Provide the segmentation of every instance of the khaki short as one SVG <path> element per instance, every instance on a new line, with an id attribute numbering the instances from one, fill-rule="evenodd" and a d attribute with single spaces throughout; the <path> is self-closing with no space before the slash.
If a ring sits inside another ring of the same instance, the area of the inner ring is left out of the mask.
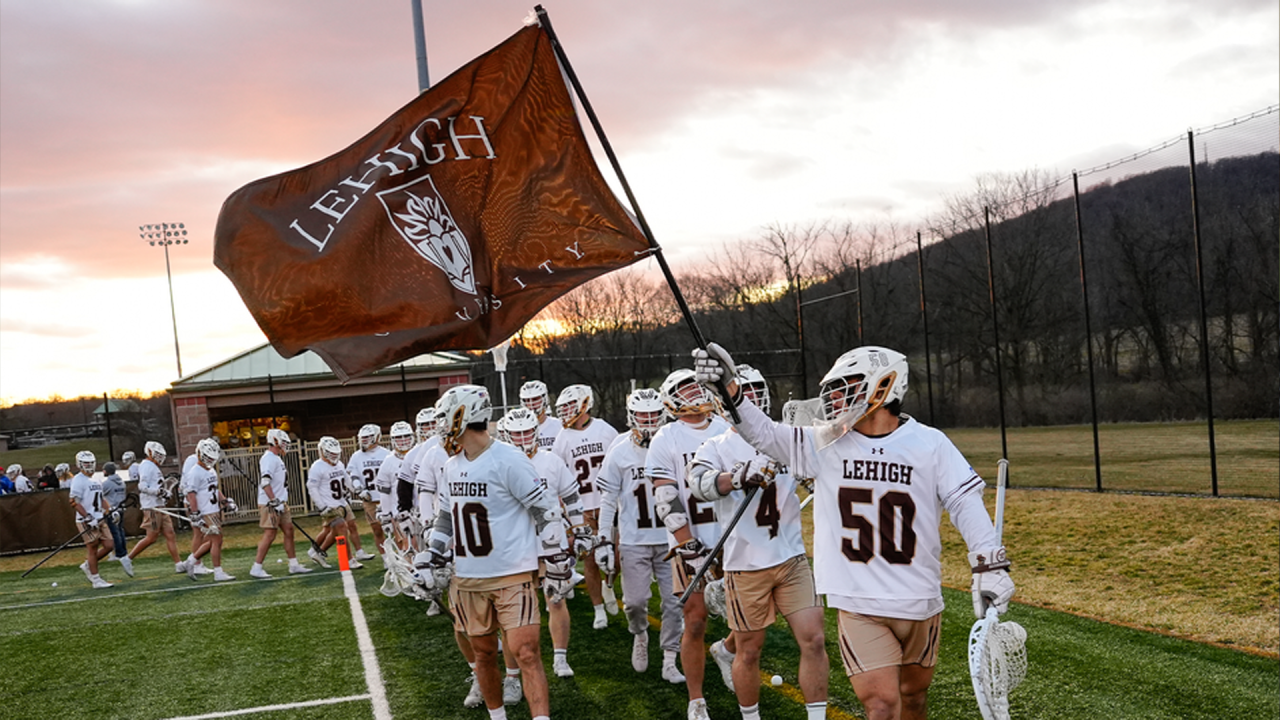
<path id="1" fill-rule="evenodd" d="M 453 578 L 448 590 L 450 605 L 455 621 L 455 630 L 470 636 L 482 636 L 496 633 L 499 629 L 508 630 L 540 623 L 539 605 L 534 574 L 530 572 L 495 578 Z"/>
<path id="2" fill-rule="evenodd" d="M 379 506 L 378 501 L 362 501 L 364 515 L 371 527 L 381 525 L 377 518 L 377 514 Z"/>
<path id="3" fill-rule="evenodd" d="M 696 573 L 689 573 L 683 561 L 677 556 L 673 556 L 669 561 L 672 569 L 672 591 L 677 597 L 682 596 Z M 707 571 L 700 582 L 701 587 L 693 592 L 702 593 L 706 583 L 711 580 L 717 579 L 723 575 L 717 565 Z"/>
<path id="4" fill-rule="evenodd" d="M 153 509 L 144 509 L 141 527 L 144 532 L 164 532 L 166 529 L 173 530 L 173 519 L 168 515 Z"/>
<path id="5" fill-rule="evenodd" d="M 880 668 L 916 664 L 928 669 L 937 664 L 941 616 L 937 614 L 925 620 L 909 620 L 861 615 L 840 610 L 838 614 L 839 647 L 846 674 L 850 676 Z"/>
<path id="6" fill-rule="evenodd" d="M 727 610 L 727 623 L 732 630 L 746 632 L 763 630 L 770 626 L 779 612 L 785 617 L 797 611 L 821 606 L 815 587 L 812 571 L 804 555 L 798 555 L 776 566 L 755 571 L 726 572 L 725 586 Z"/>
<path id="7" fill-rule="evenodd" d="M 292 520 L 291 510 L 288 505 L 282 505 L 282 512 L 276 512 L 268 506 L 264 505 L 259 507 L 259 527 L 266 529 L 277 529 L 291 524 Z"/>
<path id="8" fill-rule="evenodd" d="M 201 516 L 205 526 L 203 532 L 206 537 L 212 535 L 222 535 L 223 517 L 221 511 L 216 513 L 206 514 Z"/>
<path id="9" fill-rule="evenodd" d="M 81 538 L 85 544 L 101 541 L 105 537 L 111 537 L 109 529 L 106 525 L 105 521 L 100 521 L 96 526 L 89 527 L 77 520 L 77 527 L 84 532 Z"/>
<path id="10" fill-rule="evenodd" d="M 341 529 L 341 525 L 349 521 L 354 520 L 354 515 L 349 505 L 342 505 L 329 508 L 321 512 L 320 516 L 324 524 L 332 526 L 336 529 Z"/>

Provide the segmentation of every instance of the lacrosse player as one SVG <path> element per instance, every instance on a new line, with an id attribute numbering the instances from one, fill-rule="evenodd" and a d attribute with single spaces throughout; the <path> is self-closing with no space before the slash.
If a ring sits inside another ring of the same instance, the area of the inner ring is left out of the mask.
<path id="1" fill-rule="evenodd" d="M 645 471 L 654 489 L 656 516 L 668 532 L 669 551 L 665 556 L 673 562 L 673 592 L 678 595 L 684 593 L 701 566 L 709 561 L 709 550 L 718 542 L 721 528 L 713 505 L 701 504 L 688 493 L 685 470 L 701 444 L 727 430 L 728 424 L 715 413 L 715 399 L 697 380 L 693 370 L 682 369 L 672 372 L 662 383 L 660 391 L 666 411 L 677 420 L 662 427 L 653 437 L 646 459 Z M 705 635 L 707 612 L 702 590 L 698 588 L 688 598 L 682 610 L 684 622 L 680 656 L 689 695 L 688 720 L 704 720 L 708 717 L 703 691 L 705 664 Z M 732 689 L 731 667 L 723 656 L 714 656 L 726 685 Z M 722 646 L 731 653 L 737 649 L 731 634 Z"/>
<path id="2" fill-rule="evenodd" d="M 385 535 L 395 536 L 397 546 L 403 551 L 410 549 L 409 539 L 401 533 L 395 523 L 397 500 L 395 492 L 397 474 L 407 453 L 411 451 L 415 444 L 414 430 L 407 422 L 399 421 L 390 427 L 391 451 L 384 459 L 375 477 L 374 486 L 379 496 L 377 521 L 382 527 Z"/>
<path id="3" fill-rule="evenodd" d="M 839 357 L 820 383 L 823 420 L 813 428 L 778 425 L 751 403 L 742 403 L 744 392 L 727 351 L 712 343 L 707 349 L 694 351 L 699 380 L 709 384 L 724 379 L 731 401 L 740 411 L 742 437 L 768 456 L 786 460 L 794 474 L 816 478 L 814 509 L 814 564 L 817 589 L 838 612 L 840 647 L 845 670 L 870 720 L 926 718 L 928 690 L 935 671 L 943 599 L 941 593 L 941 510 L 945 508 L 969 548 L 974 612 L 981 619 L 989 603 L 1003 613 L 1014 593 L 1005 549 L 996 543 L 996 531 L 981 499 L 985 484 L 946 435 L 900 412 L 908 381 L 908 365 L 904 355 L 884 347 L 859 346 Z"/>
<path id="4" fill-rule="evenodd" d="M 262 564 L 278 533 L 283 532 L 283 545 L 289 561 L 289 574 L 308 573 L 312 570 L 301 564 L 296 556 L 295 536 L 290 506 L 288 501 L 287 470 L 282 458 L 289 452 L 291 440 L 287 432 L 276 427 L 267 430 L 266 441 L 267 448 L 260 458 L 260 481 L 257 496 L 259 511 L 259 526 L 263 531 L 249 575 L 255 578 L 271 578 L 270 574 L 264 570 Z"/>
<path id="5" fill-rule="evenodd" d="M 85 544 L 87 560 L 80 567 L 95 590 L 114 586 L 100 577 L 98 567 L 100 558 L 113 550 L 113 540 L 104 520 L 104 512 L 109 511 L 104 502 L 101 483 L 92 479 L 96 469 L 96 459 L 92 451 L 84 450 L 77 453 L 76 462 L 79 471 L 70 481 L 70 500 L 77 517 L 77 527 L 82 533 L 81 538 Z"/>
<path id="6" fill-rule="evenodd" d="M 475 657 L 477 678 L 491 719 L 506 719 L 498 661 L 497 631 L 501 629 L 510 652 L 514 655 L 524 676 L 523 689 L 533 720 L 547 720 L 549 713 L 548 686 L 539 648 L 540 619 L 535 581 L 540 557 L 545 561 L 544 590 L 553 601 L 564 599 L 572 588 L 574 557 L 560 548 L 564 536 L 561 505 L 541 482 L 530 459 L 515 447 L 496 442 L 487 431 L 492 409 L 487 389 L 472 384 L 452 387 L 438 400 L 438 431 L 443 446 L 453 454 L 445 464 L 429 545 L 432 567 L 441 568 L 447 566 L 449 547 L 453 543 L 457 575 L 448 587 L 457 630 L 467 633 Z"/>
<path id="7" fill-rule="evenodd" d="M 519 393 L 521 404 L 535 413 L 539 422 L 539 429 L 538 442 L 540 448 L 551 450 L 558 434 L 564 426 L 558 417 L 548 413 L 551 403 L 548 389 L 544 381 L 532 380 L 522 384 Z"/>
<path id="8" fill-rule="evenodd" d="M 598 487 L 601 494 L 600 530 L 594 557 L 607 578 L 622 574 L 623 604 L 629 631 L 633 634 L 632 665 L 635 672 L 644 673 L 648 667 L 648 609 L 652 583 L 657 581 L 662 608 L 660 646 L 663 652 L 662 677 L 673 684 L 685 679 L 676 666 L 683 626 L 682 611 L 672 588 L 671 565 L 664 560 L 668 547 L 666 530 L 657 519 L 652 484 L 645 472 L 646 460 L 651 439 L 663 424 L 664 405 L 657 389 L 641 388 L 630 393 L 626 402 L 629 432 L 608 451 L 598 478 Z M 617 546 L 614 542 L 615 526 L 617 531 Z"/>
<path id="9" fill-rule="evenodd" d="M 538 446 L 540 425 L 536 415 L 525 406 L 509 410 L 504 417 L 507 431 L 514 446 L 524 452 L 532 461 L 541 482 L 561 503 L 570 527 L 568 537 L 562 537 L 560 548 L 569 551 L 569 537 L 572 538 L 574 556 L 582 556 L 589 552 L 595 544 L 591 529 L 584 521 L 584 512 L 576 479 L 559 457 Z M 546 598 L 549 617 L 549 629 L 553 647 L 553 672 L 559 677 L 572 677 L 574 672 L 566 660 L 570 634 L 570 620 L 567 604 L 547 594 Z"/>
<path id="10" fill-rule="evenodd" d="M 424 456 L 433 448 L 439 446 L 439 439 L 436 433 L 436 408 L 429 407 L 421 410 L 416 417 L 416 431 L 418 443 L 406 454 L 396 474 L 395 490 L 396 506 L 395 520 L 402 534 L 408 538 L 415 551 L 423 550 L 422 535 L 430 519 L 434 517 L 434 507 L 420 507 L 419 476 Z M 438 461 L 443 464 L 443 459 Z"/>
<path id="11" fill-rule="evenodd" d="M 306 485 L 313 504 L 320 512 L 324 528 L 317 538 L 323 552 L 333 546 L 339 534 L 345 536 L 352 547 L 359 547 L 358 534 L 353 513 L 349 504 L 350 480 L 341 458 L 342 450 L 340 442 L 332 436 L 324 436 L 317 443 L 319 456 L 310 466 Z M 323 567 L 329 567 L 323 556 L 312 547 L 308 552 L 311 558 Z M 350 570 L 363 568 L 359 551 L 348 559 Z"/>
<path id="12" fill-rule="evenodd" d="M 591 417 L 594 391 L 587 385 L 570 385 L 562 390 L 556 402 L 556 412 L 563 426 L 552 447 L 552 452 L 562 460 L 576 478 L 585 511 L 583 518 L 594 534 L 598 530 L 600 496 L 595 487 L 595 482 L 609 447 L 618 436 L 618 432 L 603 419 Z M 604 629 L 608 623 L 606 612 L 615 615 L 618 611 L 616 597 L 612 587 L 605 588 L 594 555 L 588 554 L 584 561 L 587 588 L 594 610 L 593 629 Z"/>
<path id="13" fill-rule="evenodd" d="M 31 481 L 23 473 L 23 469 L 21 465 L 16 463 L 10 465 L 5 472 L 14 483 L 14 492 L 20 493 L 33 492 L 33 487 Z"/>
<path id="14" fill-rule="evenodd" d="M 358 448 L 348 459 L 347 466 L 353 491 L 362 501 L 364 515 L 371 526 L 379 555 L 384 551 L 382 547 L 385 537 L 381 523 L 377 517 L 381 496 L 376 487 L 376 477 L 382 463 L 390 453 L 388 449 L 379 444 L 382 436 L 381 429 L 377 424 L 366 424 L 360 428 L 357 436 Z M 357 556 L 362 560 L 370 560 L 375 556 L 359 549 Z"/>
<path id="15" fill-rule="evenodd" d="M 759 658 L 767 630 L 778 613 L 785 617 L 800 649 L 799 680 L 809 720 L 826 718 L 829 662 L 825 648 L 823 608 L 816 593 L 813 574 L 805 553 L 795 479 L 782 467 L 747 443 L 734 429 L 703 442 L 688 469 L 689 492 L 698 500 L 714 503 L 720 518 L 732 517 L 751 486 L 758 488 L 723 545 L 724 578 L 709 585 L 704 595 L 707 606 L 725 617 L 736 641 L 737 654 L 727 652 L 720 641 L 712 645 L 711 652 L 718 662 L 731 661 L 733 686 L 743 720 L 759 720 Z M 735 368 L 745 397 L 767 415 L 771 407 L 767 382 L 759 372 L 746 364 Z"/>
<path id="16" fill-rule="evenodd" d="M 198 441 L 195 455 L 196 461 L 182 476 L 182 489 L 185 494 L 188 513 L 193 530 L 199 529 L 203 534 L 202 542 L 184 562 L 184 570 L 193 581 L 197 578 L 196 564 L 206 553 L 212 556 L 214 581 L 227 581 L 236 579 L 224 571 L 221 565 L 222 553 L 222 511 L 224 507 L 233 513 L 236 509 L 235 502 L 225 497 L 219 489 L 218 476 L 214 468 L 221 457 L 221 449 L 216 439 L 206 438 Z"/>
<path id="17" fill-rule="evenodd" d="M 205 534 L 201 525 L 191 524 L 192 535 L 191 544 L 191 555 L 204 544 Z M 180 477 L 185 478 L 192 468 L 197 465 L 197 455 L 194 451 L 184 460 Z M 194 571 L 196 575 L 202 575 L 213 574 L 212 570 L 204 566 L 202 559 L 196 558 Z M 181 503 L 185 509 L 185 500 L 186 490 L 180 478 L 178 491 L 182 499 Z M 187 567 L 184 563 L 183 573 L 188 572 Z M 215 444 L 219 441 L 212 437 L 210 438 Z"/>
<path id="18" fill-rule="evenodd" d="M 136 470 L 138 474 L 139 505 L 143 514 L 142 528 L 146 535 L 134 545 L 128 556 L 131 561 L 135 559 L 156 540 L 157 536 L 163 535 L 170 555 L 175 565 L 175 573 L 185 572 L 177 546 L 172 517 L 155 509 L 165 507 L 171 498 L 174 485 L 165 481 L 160 467 L 166 456 L 165 448 L 157 441 L 148 441 L 144 447 L 145 460 L 130 467 L 131 474 Z"/>
<path id="19" fill-rule="evenodd" d="M 107 557 L 121 563 L 127 575 L 133 578 L 134 574 L 132 563 L 127 554 L 126 537 L 123 525 L 123 505 L 127 495 L 127 489 L 124 481 L 117 473 L 117 466 L 109 461 L 103 465 L 104 478 L 101 482 L 104 503 L 106 508 L 117 508 L 116 512 L 106 512 L 104 519 L 112 536 L 113 551 Z"/>
<path id="20" fill-rule="evenodd" d="M 137 462 L 137 457 L 135 452 L 131 450 L 126 452 L 122 455 L 120 465 L 126 472 L 130 481 L 136 483 L 140 481 L 140 469 Z"/>

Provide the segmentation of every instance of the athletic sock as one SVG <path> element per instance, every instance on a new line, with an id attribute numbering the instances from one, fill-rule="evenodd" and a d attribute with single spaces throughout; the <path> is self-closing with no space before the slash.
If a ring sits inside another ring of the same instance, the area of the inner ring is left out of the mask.
<path id="1" fill-rule="evenodd" d="M 261 563 L 259 563 L 255 562 L 251 568 L 251 572 L 254 571 L 260 571 L 263 569 Z"/>
<path id="2" fill-rule="evenodd" d="M 758 703 L 751 706 L 739 706 L 740 712 L 743 720 L 760 720 L 759 707 Z"/>
<path id="3" fill-rule="evenodd" d="M 497 709 L 488 709 L 490 720 L 509 720 L 504 706 L 499 706 Z"/>
<path id="4" fill-rule="evenodd" d="M 807 715 L 807 720 L 824 720 L 826 717 L 827 705 L 826 701 L 807 703 L 805 706 Z"/>
<path id="5" fill-rule="evenodd" d="M 553 649 L 554 656 L 559 656 L 567 658 L 567 648 L 565 649 Z"/>
<path id="6" fill-rule="evenodd" d="M 519 677 L 521 671 L 519 667 L 515 668 L 506 668 L 506 675 L 509 677 Z"/>

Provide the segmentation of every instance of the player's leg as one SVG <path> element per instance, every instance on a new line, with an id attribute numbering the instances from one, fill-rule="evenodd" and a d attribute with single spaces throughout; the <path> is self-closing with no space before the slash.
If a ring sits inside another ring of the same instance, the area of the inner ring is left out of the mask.
<path id="1" fill-rule="evenodd" d="M 843 664 L 852 686 L 867 712 L 868 720 L 883 720 L 903 718 L 923 718 L 922 714 L 905 714 L 903 689 L 911 691 L 912 713 L 924 708 L 925 698 L 937 657 L 937 638 L 940 625 L 940 615 L 921 621 L 913 621 L 860 615 L 840 610 L 838 614 L 839 642 Z"/>
<path id="2" fill-rule="evenodd" d="M 567 654 L 570 638 L 570 615 L 565 601 L 552 603 L 548 597 L 547 602 L 549 632 L 553 647 L 553 670 L 558 677 L 572 677 L 574 673 L 567 661 Z"/>
<path id="3" fill-rule="evenodd" d="M 499 670 L 498 657 L 498 641 L 496 633 L 482 635 L 470 635 L 468 639 L 475 663 L 475 673 L 481 689 L 485 706 L 491 710 L 495 710 L 503 706 L 502 691 L 502 675 Z"/>
<path id="4" fill-rule="evenodd" d="M 648 667 L 648 606 L 652 593 L 651 549 L 657 546 L 619 545 L 617 551 L 623 591 L 623 611 L 627 621 L 629 631 L 633 636 L 632 665 L 635 672 L 645 672 Z"/>
<path id="5" fill-rule="evenodd" d="M 597 563 L 595 562 L 594 553 L 588 553 L 584 559 L 584 573 L 587 590 L 593 606 L 594 613 L 593 628 L 598 630 L 607 627 L 608 621 L 603 599 L 602 580 L 602 574 Z M 598 523 L 599 509 L 584 511 L 583 522 L 592 528 L 593 533 L 598 531 Z"/>
<path id="6" fill-rule="evenodd" d="M 160 531 L 165 539 L 167 549 L 175 565 L 181 561 L 180 552 L 178 548 L 176 537 L 171 518 L 166 516 L 160 515 Z"/>
<path id="7" fill-rule="evenodd" d="M 774 573 L 773 605 L 786 619 L 796 640 L 800 654 L 799 671 L 799 684 L 811 716 L 825 717 L 825 704 L 828 698 L 829 659 L 826 651 L 824 611 L 817 593 L 811 568 L 806 557 L 801 554 L 777 567 Z"/>
<path id="8" fill-rule="evenodd" d="M 142 525 L 144 532 L 144 537 L 135 543 L 134 547 L 128 554 L 130 560 L 136 559 L 138 555 L 154 543 L 159 534 L 158 529 L 158 523 L 154 520 L 161 515 L 153 510 L 148 509 L 143 511 L 144 517 Z"/>
<path id="9" fill-rule="evenodd" d="M 902 705 L 902 720 L 925 720 L 927 716 L 927 704 L 928 690 L 931 684 L 936 667 L 926 667 L 916 664 L 908 664 L 901 667 L 900 682 L 900 693 Z"/>
<path id="10" fill-rule="evenodd" d="M 546 675 L 541 659 L 539 637 L 540 628 L 537 623 L 504 630 L 505 640 L 521 669 L 523 676 L 524 695 L 529 704 L 530 715 L 534 717 L 549 715 L 549 693 Z"/>
<path id="11" fill-rule="evenodd" d="M 363 511 L 367 521 L 371 528 L 372 534 L 374 538 L 376 551 L 380 555 L 384 553 L 383 545 L 385 540 L 385 536 L 382 525 L 377 518 L 379 503 L 375 501 L 364 501 L 363 506 Z"/>
<path id="12" fill-rule="evenodd" d="M 683 631 L 680 648 L 681 665 L 686 679 L 688 694 L 691 701 L 703 699 L 703 682 L 705 675 L 705 658 L 706 654 L 705 637 L 707 614 L 703 593 L 699 591 L 690 594 L 683 608 Z M 674 592 L 679 596 L 692 578 L 685 571 L 684 565 L 677 557 L 673 561 Z"/>

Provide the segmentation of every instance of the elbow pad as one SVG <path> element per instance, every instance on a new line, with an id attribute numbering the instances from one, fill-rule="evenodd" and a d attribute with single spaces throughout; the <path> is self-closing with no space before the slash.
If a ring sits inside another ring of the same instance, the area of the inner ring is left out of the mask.
<path id="1" fill-rule="evenodd" d="M 563 513 L 558 502 L 551 508 L 534 507 L 530 509 L 535 521 L 535 530 L 544 548 L 559 548 L 564 537 L 563 520 Z"/>
<path id="2" fill-rule="evenodd" d="M 446 555 L 453 536 L 453 525 L 452 516 L 447 508 L 442 508 L 437 514 L 429 532 L 428 544 L 431 551 L 441 555 Z"/>
<path id="3" fill-rule="evenodd" d="M 569 495 L 563 498 L 564 513 L 571 525 L 582 525 L 585 507 L 581 500 L 579 493 L 575 490 Z"/>
<path id="4" fill-rule="evenodd" d="M 699 500 L 709 502 L 717 500 L 723 497 L 718 488 L 718 478 L 721 471 L 706 464 L 699 463 L 690 466 L 688 477 L 688 485 L 693 496 Z"/>
<path id="5" fill-rule="evenodd" d="M 673 484 L 656 485 L 654 489 L 655 507 L 657 515 L 668 531 L 673 533 L 680 528 L 688 524 L 688 516 L 677 487 Z"/>
<path id="6" fill-rule="evenodd" d="M 269 486 L 271 482 L 271 477 L 263 475 L 260 481 L 260 488 L 265 488 Z"/>
<path id="7" fill-rule="evenodd" d="M 400 512 L 406 512 L 412 509 L 413 505 L 414 486 L 412 482 L 399 481 L 396 486 L 397 510 Z"/>

